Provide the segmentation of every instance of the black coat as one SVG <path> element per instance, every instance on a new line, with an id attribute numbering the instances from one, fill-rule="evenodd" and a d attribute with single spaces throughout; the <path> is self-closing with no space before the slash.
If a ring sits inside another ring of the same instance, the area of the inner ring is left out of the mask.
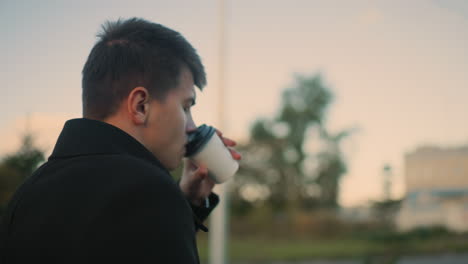
<path id="1" fill-rule="evenodd" d="M 188 203 L 180 189 L 169 173 L 154 156 L 143 145 L 123 131 L 107 123 L 86 119 L 75 119 L 67 121 L 51 156 L 17 191 L 11 200 L 2 222 L 0 244 L 2 256 L 0 263 L 112 263 L 116 261 L 130 263 L 199 263 L 195 235 L 197 228 L 206 229 L 199 220 L 204 220 L 218 202 L 218 197 L 214 194 L 210 195 L 210 208 L 194 208 Z"/>

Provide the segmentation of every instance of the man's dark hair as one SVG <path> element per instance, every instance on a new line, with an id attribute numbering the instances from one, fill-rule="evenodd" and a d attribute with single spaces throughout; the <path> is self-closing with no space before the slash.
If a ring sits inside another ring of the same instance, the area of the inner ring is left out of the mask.
<path id="1" fill-rule="evenodd" d="M 82 71 L 82 85 L 83 115 L 87 118 L 102 120 L 108 117 L 117 111 L 119 105 L 123 99 L 127 97 L 133 88 L 140 86 L 147 88 L 152 98 L 164 100 L 168 91 L 177 86 L 182 67 L 187 67 L 192 73 L 195 85 L 201 90 L 206 84 L 206 76 L 201 60 L 196 51 L 186 39 L 179 33 L 162 25 L 137 18 L 129 19 L 103 23 L 102 32 L 97 35 L 99 39 L 91 51 Z"/>

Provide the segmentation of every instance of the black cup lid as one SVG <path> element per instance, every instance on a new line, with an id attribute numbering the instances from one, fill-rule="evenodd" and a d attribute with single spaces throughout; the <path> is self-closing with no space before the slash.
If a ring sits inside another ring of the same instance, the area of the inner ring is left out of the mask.
<path id="1" fill-rule="evenodd" d="M 189 157 L 199 152 L 205 145 L 213 135 L 215 133 L 215 129 L 212 127 L 205 124 L 204 124 L 200 126 L 196 130 L 188 134 L 188 142 L 186 146 L 186 152 L 185 156 Z"/>

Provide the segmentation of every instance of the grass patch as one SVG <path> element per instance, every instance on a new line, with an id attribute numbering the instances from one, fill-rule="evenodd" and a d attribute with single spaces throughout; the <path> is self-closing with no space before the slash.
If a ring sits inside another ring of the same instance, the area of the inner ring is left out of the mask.
<path id="1" fill-rule="evenodd" d="M 431 254 L 453 252 L 468 252 L 468 237 L 437 237 L 435 238 L 420 238 L 408 239 L 400 241 L 392 241 L 361 239 L 308 240 L 304 239 L 286 240 L 276 240 L 252 238 L 242 239 L 239 238 L 231 239 L 228 249 L 228 255 L 230 260 L 235 261 L 249 261 L 260 262 L 283 261 L 292 261 L 318 259 L 365 259 L 371 256 L 395 256 L 425 254 Z M 201 259 L 206 262 L 208 258 L 208 242 L 205 236 L 198 240 L 198 244 Z"/>

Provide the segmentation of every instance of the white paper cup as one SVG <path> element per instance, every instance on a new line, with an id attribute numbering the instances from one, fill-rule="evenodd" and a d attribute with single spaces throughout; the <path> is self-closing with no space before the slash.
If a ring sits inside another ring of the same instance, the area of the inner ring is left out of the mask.
<path id="1" fill-rule="evenodd" d="M 214 132 L 214 128 L 204 125 L 199 127 L 199 132 L 196 136 L 198 141 L 195 147 L 197 149 L 190 149 L 189 158 L 195 161 L 195 163 L 208 167 L 209 175 L 217 184 L 222 183 L 228 180 L 237 172 L 239 165 L 237 161 L 233 159 L 229 150 L 224 144 L 218 135 Z"/>

